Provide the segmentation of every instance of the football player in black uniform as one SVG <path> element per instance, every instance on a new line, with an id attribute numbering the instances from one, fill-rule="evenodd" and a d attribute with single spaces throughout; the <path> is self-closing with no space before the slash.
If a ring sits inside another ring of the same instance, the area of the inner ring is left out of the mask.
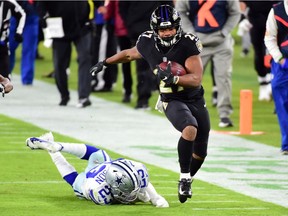
<path id="1" fill-rule="evenodd" d="M 202 165 L 207 154 L 207 149 L 210 126 L 210 121 L 204 98 L 204 91 L 202 85 L 203 68 L 200 56 L 202 46 L 198 37 L 193 34 L 183 32 L 181 26 L 181 19 L 177 11 L 172 7 L 168 5 L 161 5 L 152 13 L 150 23 L 152 31 L 147 31 L 141 34 L 135 47 L 120 52 L 98 63 L 91 68 L 90 72 L 95 75 L 111 64 L 123 63 L 132 61 L 136 59 L 143 58 L 148 62 L 152 70 L 157 74 L 159 81 L 159 89 L 161 98 L 162 106 L 166 116 L 175 128 L 182 133 L 178 143 L 178 153 L 180 168 L 180 180 L 178 186 L 178 195 L 180 203 L 184 203 L 187 199 L 192 197 L 191 186 L 193 177 Z M 185 66 L 187 74 L 180 76 L 174 76 L 171 72 L 171 66 L 168 65 L 166 69 L 162 69 L 157 65 L 166 61 L 173 61 Z"/>

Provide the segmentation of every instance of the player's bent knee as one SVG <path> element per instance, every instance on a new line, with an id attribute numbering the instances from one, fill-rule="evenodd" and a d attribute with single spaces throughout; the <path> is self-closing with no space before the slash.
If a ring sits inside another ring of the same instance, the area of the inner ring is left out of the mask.
<path id="1" fill-rule="evenodd" d="M 196 139 L 195 138 L 197 133 L 197 128 L 191 125 L 187 126 L 183 129 L 182 134 L 182 136 L 184 139 L 192 141 Z"/>

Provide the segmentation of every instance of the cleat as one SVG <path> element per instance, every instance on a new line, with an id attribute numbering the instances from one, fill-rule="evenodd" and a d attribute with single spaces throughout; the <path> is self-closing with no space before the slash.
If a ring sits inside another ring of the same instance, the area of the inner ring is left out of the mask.
<path id="1" fill-rule="evenodd" d="M 179 181 L 178 186 L 178 198 L 181 203 L 182 203 L 186 202 L 187 198 L 191 198 L 192 197 L 192 193 L 191 188 L 192 179 L 187 179 L 183 178 Z"/>
<path id="2" fill-rule="evenodd" d="M 33 150 L 38 149 L 43 149 L 53 153 L 60 151 L 64 148 L 63 147 L 61 144 L 54 142 L 54 138 L 52 133 L 50 132 L 43 135 L 38 138 L 39 137 L 31 137 L 26 140 L 26 144 L 29 148 Z"/>
<path id="3" fill-rule="evenodd" d="M 220 118 L 220 121 L 218 126 L 222 128 L 231 127 L 233 127 L 233 122 L 227 117 L 223 117 L 225 118 Z"/>

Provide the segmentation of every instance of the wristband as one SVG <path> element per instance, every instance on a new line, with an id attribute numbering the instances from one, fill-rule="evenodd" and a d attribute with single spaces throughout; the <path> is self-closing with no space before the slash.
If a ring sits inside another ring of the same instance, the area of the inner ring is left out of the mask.
<path id="1" fill-rule="evenodd" d="M 103 60 L 103 65 L 106 66 L 108 66 L 108 62 L 107 64 L 106 59 Z"/>

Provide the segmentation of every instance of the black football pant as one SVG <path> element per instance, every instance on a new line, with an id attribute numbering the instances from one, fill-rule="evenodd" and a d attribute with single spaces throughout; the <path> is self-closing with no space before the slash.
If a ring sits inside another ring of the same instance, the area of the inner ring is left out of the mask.
<path id="1" fill-rule="evenodd" d="M 129 62 L 127 63 L 123 63 L 122 66 L 123 82 L 123 86 L 125 90 L 125 95 L 130 96 L 132 93 L 132 86 L 133 82 L 131 72 L 131 63 Z M 128 49 L 132 47 L 130 39 L 126 36 L 121 36 L 117 37 L 117 38 L 120 49 L 121 50 Z"/>
<path id="2" fill-rule="evenodd" d="M 59 39 L 61 40 L 53 39 L 53 60 L 55 72 L 55 78 L 57 87 L 61 95 L 61 99 L 69 97 L 68 82 L 68 78 L 66 70 L 69 66 L 71 58 L 72 48 L 72 42 L 73 42 L 76 48 L 77 55 L 78 71 L 78 95 L 79 99 L 88 98 L 90 94 L 91 90 L 91 81 L 92 77 L 89 71 L 92 65 L 91 62 L 91 34 L 87 32 L 87 34 L 74 40 L 73 41 L 69 40 Z"/>

